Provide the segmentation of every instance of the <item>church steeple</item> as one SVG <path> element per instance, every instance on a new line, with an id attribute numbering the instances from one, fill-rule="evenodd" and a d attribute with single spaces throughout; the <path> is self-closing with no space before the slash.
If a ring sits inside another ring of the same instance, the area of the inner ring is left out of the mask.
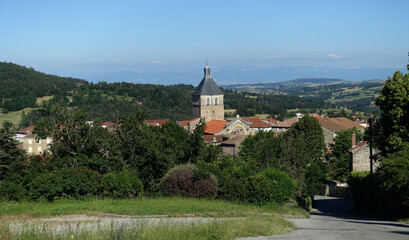
<path id="1" fill-rule="evenodd" d="M 213 119 L 224 120 L 224 104 L 223 93 L 212 78 L 211 75 L 211 69 L 207 63 L 204 69 L 204 76 L 202 80 L 198 86 L 195 90 L 193 94 L 193 114 L 194 118 L 203 117 L 207 122 Z"/>
<path id="2" fill-rule="evenodd" d="M 208 65 L 207 63 L 204 69 L 204 78 L 206 79 L 207 78 L 211 78 L 211 72 L 210 74 L 211 70 L 211 69 Z"/>

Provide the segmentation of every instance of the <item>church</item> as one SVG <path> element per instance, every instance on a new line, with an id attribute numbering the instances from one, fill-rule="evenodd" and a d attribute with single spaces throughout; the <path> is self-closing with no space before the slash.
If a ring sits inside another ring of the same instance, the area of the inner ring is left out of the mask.
<path id="1" fill-rule="evenodd" d="M 236 118 L 230 121 L 226 121 L 224 117 L 224 95 L 211 75 L 211 68 L 207 63 L 204 69 L 204 74 L 203 78 L 195 90 L 192 97 L 193 119 L 189 121 L 178 121 L 178 124 L 191 132 L 195 129 L 201 118 L 204 119 L 206 123 L 206 127 L 204 131 L 204 140 L 209 144 L 220 145 L 225 153 L 232 155 L 237 154 L 240 143 L 244 140 L 246 136 L 253 134 L 257 131 L 262 130 L 267 131 L 272 129 L 270 124 L 254 118 L 240 118 L 237 114 Z"/>
<path id="2" fill-rule="evenodd" d="M 214 119 L 219 120 L 224 120 L 224 97 L 223 93 L 219 88 L 211 76 L 211 68 L 206 64 L 204 71 L 204 76 L 202 80 L 196 89 L 193 95 L 193 118 L 204 118 L 207 122 Z"/>

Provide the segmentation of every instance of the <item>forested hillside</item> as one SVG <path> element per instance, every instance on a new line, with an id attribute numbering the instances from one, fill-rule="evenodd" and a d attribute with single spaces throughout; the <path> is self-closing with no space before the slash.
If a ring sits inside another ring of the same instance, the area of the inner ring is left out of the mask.
<path id="1" fill-rule="evenodd" d="M 81 83 L 85 83 L 85 80 L 55 76 L 36 71 L 32 68 L 28 68 L 12 63 L 0 62 L 0 108 L 2 108 L 4 113 L 20 110 L 27 107 L 36 107 L 36 98 L 51 95 L 67 95 L 67 92 L 77 87 L 77 84 Z"/>
<path id="2" fill-rule="evenodd" d="M 29 107 L 33 108 L 40 107 L 35 103 L 38 97 L 48 96 L 47 100 L 43 100 L 41 107 L 53 106 L 57 104 L 71 108 L 82 110 L 89 120 L 116 121 L 121 117 L 134 114 L 136 112 L 143 112 L 145 119 L 157 119 L 188 120 L 192 118 L 192 94 L 195 86 L 182 84 L 170 86 L 147 84 L 138 84 L 121 82 L 111 83 L 102 82 L 96 83 L 89 83 L 84 80 L 54 76 L 38 72 L 32 68 L 28 68 L 11 63 L 0 63 L 0 79 L 2 86 L 0 90 L 0 103 L 4 113 L 20 110 Z M 256 114 L 267 114 L 282 119 L 290 116 L 288 110 L 293 109 L 307 113 L 321 110 L 331 106 L 319 100 L 305 99 L 294 96 L 280 96 L 223 90 L 225 94 L 225 109 L 234 109 L 242 116 L 252 116 Z M 35 110 L 28 113 L 22 114 L 22 121 L 19 127 L 25 127 L 42 119 L 41 111 Z"/>

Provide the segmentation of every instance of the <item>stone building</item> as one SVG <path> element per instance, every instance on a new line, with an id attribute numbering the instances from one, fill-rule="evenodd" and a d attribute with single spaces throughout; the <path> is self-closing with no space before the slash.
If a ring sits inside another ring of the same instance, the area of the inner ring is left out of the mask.
<path id="1" fill-rule="evenodd" d="M 319 119 L 319 122 L 323 130 L 324 137 L 327 148 L 328 147 L 332 144 L 333 144 L 333 140 L 337 133 L 344 130 L 355 128 L 362 131 L 366 128 L 365 127 L 359 124 L 344 117 L 339 117 L 337 118 L 329 118 Z"/>
<path id="2" fill-rule="evenodd" d="M 349 168 L 350 172 L 361 171 L 370 171 L 370 146 L 367 140 L 360 143 L 356 144 L 356 135 L 352 133 L 352 148 L 348 149 L 349 155 Z M 377 160 L 379 156 L 379 151 L 375 148 L 372 149 L 373 155 L 373 166 L 374 172 L 379 166 L 379 161 L 377 161 Z"/>
<path id="3" fill-rule="evenodd" d="M 27 154 L 32 155 L 39 155 L 44 153 L 48 151 L 49 145 L 52 141 L 52 137 L 48 137 L 45 139 L 40 139 L 38 140 L 36 139 L 37 135 L 33 134 L 30 133 L 23 138 L 21 148 L 27 152 Z"/>
<path id="4" fill-rule="evenodd" d="M 204 118 L 206 122 L 214 119 L 219 120 L 224 120 L 224 96 L 222 92 L 217 85 L 211 76 L 211 68 L 206 64 L 204 71 L 204 76 L 202 80 L 196 89 L 193 95 L 193 118 Z"/>

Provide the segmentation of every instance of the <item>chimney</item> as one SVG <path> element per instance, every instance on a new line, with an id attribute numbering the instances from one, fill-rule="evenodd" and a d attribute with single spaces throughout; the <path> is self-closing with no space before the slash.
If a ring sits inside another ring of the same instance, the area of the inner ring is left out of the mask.
<path id="1" fill-rule="evenodd" d="M 355 147 L 356 145 L 356 134 L 354 133 L 352 133 L 352 147 Z"/>

